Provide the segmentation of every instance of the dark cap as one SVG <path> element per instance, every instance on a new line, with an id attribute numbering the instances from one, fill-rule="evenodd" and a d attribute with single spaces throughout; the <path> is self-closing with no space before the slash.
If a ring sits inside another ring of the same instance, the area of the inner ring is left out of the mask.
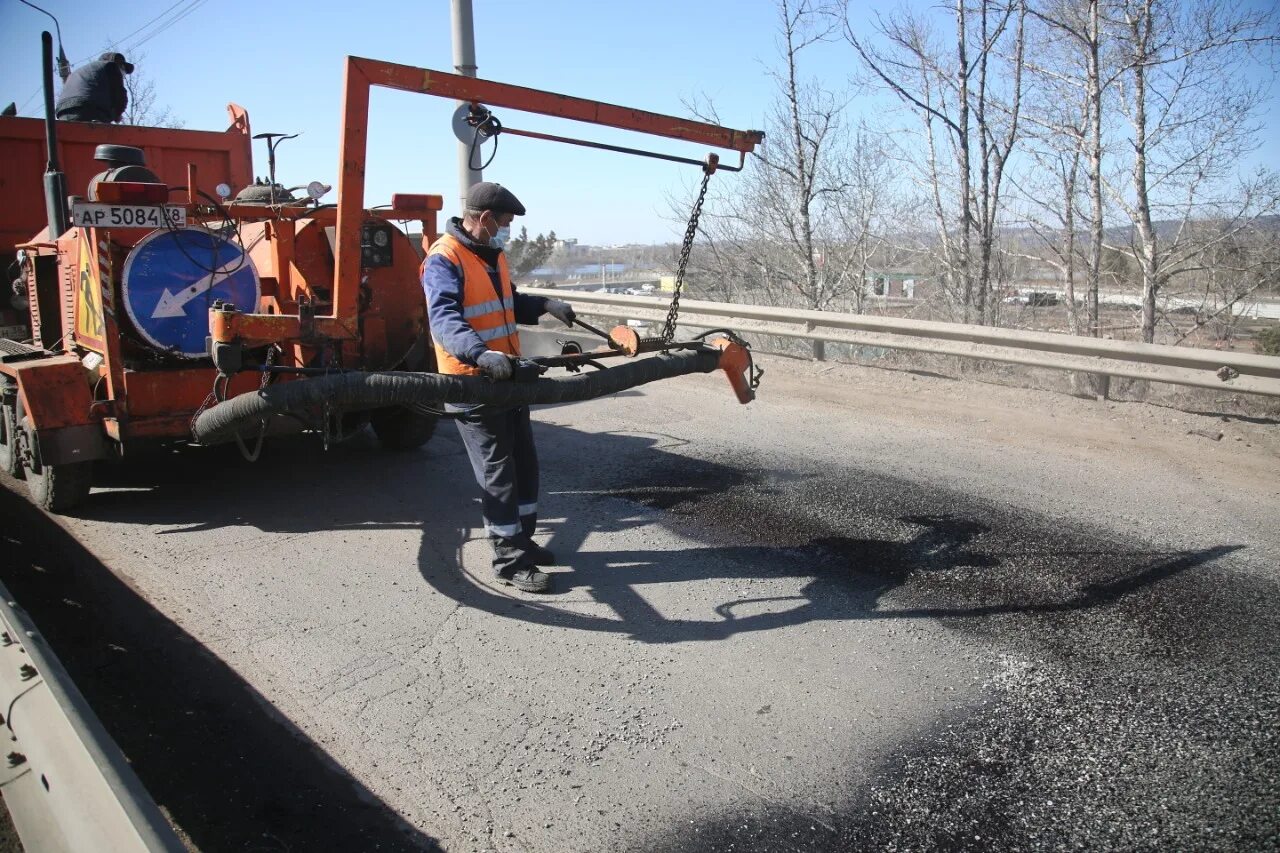
<path id="1" fill-rule="evenodd" d="M 135 66 L 127 61 L 122 53 L 115 52 L 108 52 L 100 55 L 100 61 L 111 62 L 120 65 L 125 73 L 133 73 Z"/>
<path id="2" fill-rule="evenodd" d="M 471 210 L 484 211 L 488 210 L 497 213 L 509 213 L 515 215 L 525 215 L 526 209 L 514 194 L 499 184 L 491 182 L 480 182 L 470 188 L 467 195 L 466 207 Z"/>

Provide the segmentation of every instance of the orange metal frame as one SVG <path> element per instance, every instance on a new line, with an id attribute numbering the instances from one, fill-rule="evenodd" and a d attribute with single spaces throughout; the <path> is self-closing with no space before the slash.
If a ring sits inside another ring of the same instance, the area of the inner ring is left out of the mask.
<path id="1" fill-rule="evenodd" d="M 344 86 L 343 131 L 340 155 L 341 167 L 338 184 L 337 235 L 332 315 L 314 317 L 313 335 L 350 341 L 358 339 L 358 306 L 361 269 L 360 231 L 365 217 L 364 192 L 370 89 L 375 86 L 413 92 L 580 121 L 735 150 L 746 156 L 763 138 L 762 132 L 736 130 L 716 125 L 470 77 L 358 57 L 347 57 Z M 241 341 L 250 345 L 301 339 L 300 318 L 296 315 L 272 315 L 211 311 L 211 336 L 221 342 Z M 380 217 L 419 219 L 426 213 L 420 210 L 392 211 L 378 211 Z"/>

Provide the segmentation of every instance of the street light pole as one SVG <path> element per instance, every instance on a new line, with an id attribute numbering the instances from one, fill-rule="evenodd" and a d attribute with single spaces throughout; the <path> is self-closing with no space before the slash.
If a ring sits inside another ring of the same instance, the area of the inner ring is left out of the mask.
<path id="1" fill-rule="evenodd" d="M 471 0 L 451 0 L 452 45 L 454 72 L 462 76 L 475 77 L 477 69 L 476 63 L 473 18 Z M 471 146 L 461 140 L 458 144 L 458 167 L 460 202 L 460 216 L 465 208 L 465 202 L 469 188 L 483 179 L 481 170 L 471 168 Z"/>

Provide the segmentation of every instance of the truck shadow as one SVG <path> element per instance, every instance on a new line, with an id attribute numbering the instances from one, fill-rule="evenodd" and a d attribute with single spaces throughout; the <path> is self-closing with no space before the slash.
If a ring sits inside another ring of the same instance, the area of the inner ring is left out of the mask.
<path id="1" fill-rule="evenodd" d="M 285 718 L 230 667 L 146 601 L 61 528 L 8 488 L 0 488 L 0 559 L 4 582 L 26 608 L 146 787 L 193 848 L 205 851 L 349 850 L 439 850 L 437 843 L 400 818 Z"/>

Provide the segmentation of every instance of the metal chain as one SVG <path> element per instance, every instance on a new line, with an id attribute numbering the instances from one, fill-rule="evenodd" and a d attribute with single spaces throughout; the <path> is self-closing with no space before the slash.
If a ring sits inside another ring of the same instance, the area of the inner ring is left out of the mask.
<path id="1" fill-rule="evenodd" d="M 699 218 L 708 188 L 709 181 L 714 171 L 714 166 L 704 166 L 704 175 L 699 193 L 693 206 L 681 247 L 675 278 L 673 295 L 666 319 L 660 337 L 661 342 L 664 346 L 673 342 L 679 313 L 679 303 L 688 262 L 697 231 Z"/>
<path id="2" fill-rule="evenodd" d="M 211 391 L 200 405 L 193 415 L 189 423 L 189 430 L 192 434 L 193 441 L 196 441 L 195 424 L 199 417 L 212 405 L 218 401 L 215 392 Z"/>
<path id="3" fill-rule="evenodd" d="M 272 380 L 273 375 L 269 369 L 275 365 L 276 356 L 278 351 L 282 353 L 278 345 L 273 344 L 268 347 L 264 361 L 264 365 L 267 369 L 263 371 L 263 374 L 261 378 L 259 390 L 265 389 Z"/>
<path id="4" fill-rule="evenodd" d="M 218 374 L 214 379 L 212 388 L 210 392 L 193 415 L 189 424 L 189 429 L 192 434 L 193 441 L 197 441 L 195 433 L 195 424 L 199 417 L 209 408 L 214 404 L 222 402 L 225 398 L 226 384 L 220 393 L 219 388 L 219 383 L 223 381 L 224 375 Z"/>

